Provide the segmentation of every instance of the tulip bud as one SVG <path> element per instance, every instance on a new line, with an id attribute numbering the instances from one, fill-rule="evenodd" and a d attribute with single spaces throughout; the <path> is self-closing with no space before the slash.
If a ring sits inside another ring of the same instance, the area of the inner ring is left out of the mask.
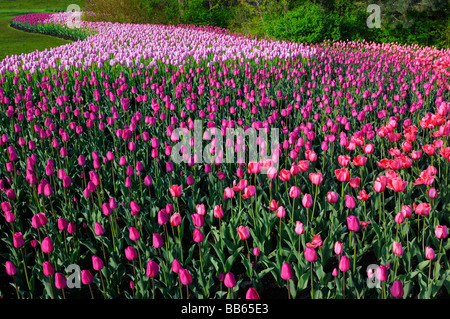
<path id="1" fill-rule="evenodd" d="M 345 272 L 349 270 L 350 268 L 350 262 L 348 257 L 344 255 L 340 258 L 339 267 L 339 269 L 343 272 Z"/>

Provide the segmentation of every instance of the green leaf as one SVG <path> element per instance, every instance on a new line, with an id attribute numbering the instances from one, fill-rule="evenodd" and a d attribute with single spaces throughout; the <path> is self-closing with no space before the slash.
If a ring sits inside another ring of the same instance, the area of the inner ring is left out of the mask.
<path id="1" fill-rule="evenodd" d="M 232 266 L 236 259 L 239 255 L 243 247 L 239 247 L 233 254 L 228 257 L 225 263 L 224 271 L 226 272 L 230 272 Z"/>
<path id="2" fill-rule="evenodd" d="M 303 290 L 307 288 L 310 277 L 310 273 L 308 271 L 307 273 L 303 273 L 299 278 L 298 284 L 298 288 L 299 290 Z"/>

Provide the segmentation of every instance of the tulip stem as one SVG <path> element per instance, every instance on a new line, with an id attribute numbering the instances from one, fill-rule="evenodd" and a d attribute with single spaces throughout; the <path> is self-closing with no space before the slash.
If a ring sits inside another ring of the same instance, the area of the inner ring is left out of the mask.
<path id="1" fill-rule="evenodd" d="M 180 299 L 183 299 L 182 286 L 180 278 L 179 279 L 179 285 L 180 295 Z"/>
<path id="2" fill-rule="evenodd" d="M 354 244 L 354 248 L 353 263 L 353 273 L 355 273 L 356 261 L 356 255 L 357 241 L 356 234 L 354 240 L 353 238 Z"/>
<path id="3" fill-rule="evenodd" d="M 49 282 L 51 290 L 52 299 L 56 299 L 54 298 L 54 294 L 52 282 L 52 276 L 48 276 L 51 278 L 49 278 Z"/>
<path id="4" fill-rule="evenodd" d="M 281 218 L 278 219 L 280 219 L 279 224 L 279 249 L 281 250 L 282 233 L 281 228 Z"/>
<path id="5" fill-rule="evenodd" d="M 164 263 L 161 251 L 161 248 L 158 248 L 159 255 L 161 260 L 162 267 L 161 267 L 163 271 L 164 280 L 167 287 L 167 280 L 165 270 L 165 263 Z"/>
<path id="6" fill-rule="evenodd" d="M 115 237 L 114 232 L 113 221 L 111 215 L 110 216 L 110 223 L 112 237 L 113 243 L 114 252 L 115 250 Z"/>
<path id="7" fill-rule="evenodd" d="M 286 283 L 288 295 L 288 299 L 291 299 L 290 293 L 289 280 L 287 280 Z"/>
<path id="8" fill-rule="evenodd" d="M 103 239 L 100 235 L 101 240 L 101 244 L 104 258 L 105 262 L 106 260 L 106 256 L 104 246 Z"/>
<path id="9" fill-rule="evenodd" d="M 311 220 L 312 221 L 314 217 L 314 213 L 315 209 L 317 196 L 318 190 L 318 184 L 316 184 L 316 188 L 314 200 L 313 209 L 312 213 Z"/>
<path id="10" fill-rule="evenodd" d="M 425 229 L 425 219 L 423 220 L 422 233 L 422 251 L 424 251 L 424 245 Z"/>
<path id="11" fill-rule="evenodd" d="M 432 261 L 430 258 L 429 268 L 428 281 L 428 286 L 430 286 L 431 275 Z M 432 287 L 427 287 L 430 288 Z"/>
<path id="12" fill-rule="evenodd" d="M 180 228 L 181 227 L 177 226 L 178 236 L 179 240 L 180 248 L 181 261 L 183 264 L 183 250 L 181 241 L 180 232 Z"/>
<path id="13" fill-rule="evenodd" d="M 202 273 L 204 272 L 203 267 L 202 257 L 201 250 L 201 245 L 202 244 L 198 243 L 199 251 L 199 255 L 201 266 Z"/>
<path id="14" fill-rule="evenodd" d="M 99 271 L 102 285 L 104 296 L 105 300 L 106 298 L 106 292 L 104 284 L 104 282 L 101 270 Z"/>
<path id="15" fill-rule="evenodd" d="M 17 284 L 15 280 L 14 276 L 12 276 L 13 278 L 13 280 L 15 288 L 17 294 L 17 298 L 20 299 L 20 295 L 18 289 Z"/>
<path id="16" fill-rule="evenodd" d="M 397 271 L 399 264 L 399 257 L 400 256 L 396 255 L 396 266 L 394 276 L 394 282 L 395 280 L 397 275 Z"/>
<path id="17" fill-rule="evenodd" d="M 155 286 L 154 279 L 152 276 L 152 294 L 154 300 L 155 298 Z"/>
<path id="18" fill-rule="evenodd" d="M 298 252 L 298 253 L 300 257 L 301 245 L 301 235 L 299 235 L 299 239 Z"/>
<path id="19" fill-rule="evenodd" d="M 345 300 L 345 272 L 343 272 L 343 282 L 342 287 L 343 293 L 343 297 Z"/>
<path id="20" fill-rule="evenodd" d="M 294 224 L 294 217 L 295 201 L 295 196 L 293 199 L 292 208 L 291 223 Z"/>
<path id="21" fill-rule="evenodd" d="M 24 266 L 24 270 L 26 279 L 30 294 L 31 298 L 33 299 L 32 293 L 29 280 L 28 278 L 27 269 L 25 258 L 23 251 L 23 248 L 21 248 L 21 252 Z"/>
<path id="22" fill-rule="evenodd" d="M 94 299 L 94 297 L 91 286 L 89 283 L 88 287 L 89 285 L 90 295 L 91 293 L 91 298 Z"/>
<path id="23" fill-rule="evenodd" d="M 310 265 L 311 264 L 310 268 L 311 276 L 311 299 L 314 299 L 313 284 L 313 264 L 311 261 Z"/>

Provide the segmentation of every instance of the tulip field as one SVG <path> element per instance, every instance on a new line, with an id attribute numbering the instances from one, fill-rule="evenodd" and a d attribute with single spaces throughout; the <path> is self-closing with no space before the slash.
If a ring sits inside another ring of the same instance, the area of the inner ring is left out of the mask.
<path id="1" fill-rule="evenodd" d="M 259 38 L 211 26 L 123 24 L 81 21 L 75 28 L 66 12 L 19 15 L 10 22 L 15 27 L 79 40 L 55 48 L 7 57 L 0 61 L 0 203 L 0 296 L 4 299 L 277 299 L 440 299 L 449 297 L 450 283 L 448 226 L 450 219 L 450 191 L 448 173 L 450 157 L 450 50 L 393 43 L 333 42 L 306 44 Z M 232 133 L 257 131 L 257 140 Z M 254 147 L 259 151 L 256 160 L 247 151 Z"/>

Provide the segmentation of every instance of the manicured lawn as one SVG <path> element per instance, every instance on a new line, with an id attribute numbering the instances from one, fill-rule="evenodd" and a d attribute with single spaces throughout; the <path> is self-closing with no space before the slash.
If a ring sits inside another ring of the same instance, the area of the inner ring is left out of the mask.
<path id="1" fill-rule="evenodd" d="M 0 5 L 0 61 L 7 56 L 25 53 L 29 53 L 38 50 L 60 46 L 72 42 L 55 37 L 21 31 L 10 27 L 10 21 L 14 16 L 36 12 L 65 11 L 68 5 L 74 3 L 78 4 L 82 7 L 83 1 L 64 0 L 60 1 L 54 0 L 49 1 L 39 0 L 35 1 L 19 0 L 1 0 Z"/>

